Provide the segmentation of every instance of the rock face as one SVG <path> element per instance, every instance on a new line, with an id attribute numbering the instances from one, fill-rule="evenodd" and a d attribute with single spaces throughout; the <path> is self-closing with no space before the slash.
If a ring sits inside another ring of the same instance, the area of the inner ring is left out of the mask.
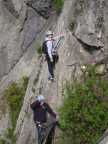
<path id="1" fill-rule="evenodd" d="M 32 70 L 35 66 L 36 60 L 36 56 L 35 54 L 37 45 L 35 43 L 30 48 L 31 43 L 36 39 L 37 39 L 37 35 L 41 35 L 42 32 L 45 31 L 45 26 L 46 20 L 36 12 L 33 8 L 29 7 L 25 4 L 23 0 L 0 0 L 0 102 L 2 98 L 2 93 L 7 86 L 13 81 L 17 81 L 18 80 L 22 77 L 26 75 L 26 76 L 30 76 Z M 8 108 L 6 107 L 7 110 L 6 110 L 3 115 L 2 111 L 0 111 L 0 135 L 9 125 L 9 119 Z M 4 107 L 3 106 L 1 102 L 0 104 L 0 108 L 2 107 L 5 108 L 5 104 Z M 53 21 L 49 23 L 51 23 L 54 21 L 50 20 Z"/>
<path id="2" fill-rule="evenodd" d="M 26 5 L 26 3 L 24 3 L 24 0 L 0 0 L 0 79 L 5 75 L 7 75 L 12 68 L 16 65 L 19 60 L 23 55 L 32 42 L 36 37 L 38 33 L 40 33 L 45 22 L 45 20 L 39 15 L 37 13 L 34 9 Z M 46 1 L 36 1 L 36 5 L 32 0 L 32 3 L 34 6 L 37 5 L 36 10 L 37 8 L 37 11 L 41 11 L 43 8 L 43 4 L 46 9 L 46 12 L 49 10 L 46 8 L 50 7 L 50 3 L 52 3 L 48 0 Z"/>
<path id="3" fill-rule="evenodd" d="M 74 5 L 73 16 L 73 21 L 74 27 L 76 24 L 75 32 L 75 36 L 83 42 L 89 45 L 97 47 L 102 47 L 104 46 L 103 41 L 103 34 L 105 29 L 104 22 L 105 21 L 106 21 L 104 16 L 106 1 L 102 0 L 104 1 L 97 0 L 95 1 L 91 0 L 85 1 L 87 0 L 77 0 L 79 1 L 75 1 Z"/>
<path id="4" fill-rule="evenodd" d="M 0 98 L 0 136 L 4 134 L 6 129 L 11 126 L 11 123 L 9 113 L 9 108 L 5 99 L 6 98 L 2 98 L 1 100 Z"/>
<path id="5" fill-rule="evenodd" d="M 51 0 L 46 0 L 48 1 L 42 0 L 30 1 L 25 4 L 20 0 L 16 0 L 10 1 L 6 0 L 4 2 L 0 0 L 2 9 L 4 8 L 9 11 L 9 9 L 13 10 L 14 16 L 10 17 L 13 19 L 4 19 L 4 11 L 2 10 L 2 16 L 0 17 L 5 24 L 1 26 L 1 31 L 4 31 L 4 34 L 1 39 L 3 42 L 1 52 L 2 55 L 0 63 L 1 64 L 0 68 L 1 78 L 6 72 L 8 73 L 10 68 L 14 65 L 17 60 L 23 55 L 22 57 L 10 73 L 4 78 L 2 80 L 0 84 L 0 90 L 4 89 L 5 86 L 8 85 L 11 80 L 15 80 L 21 77 L 22 73 L 27 74 L 31 77 L 30 78 L 23 105 L 18 119 L 16 128 L 15 133 L 17 137 L 17 144 L 36 144 L 35 133 L 35 125 L 32 119 L 32 112 L 30 108 L 30 99 L 33 98 L 40 93 L 44 95 L 52 107 L 55 109 L 62 104 L 62 87 L 66 80 L 74 80 L 74 78 L 79 78 L 81 73 L 81 66 L 88 63 L 94 63 L 101 64 L 105 63 L 105 69 L 107 73 L 108 67 L 108 61 L 107 63 L 108 55 L 107 56 L 108 48 L 108 15 L 107 17 L 108 9 L 108 4 L 107 0 L 76 0 L 67 0 L 65 1 L 63 10 L 61 14 L 58 18 L 54 15 L 49 16 L 49 13 L 51 5 Z M 47 65 L 44 61 L 42 57 L 39 59 L 38 54 L 34 54 L 35 51 L 33 47 L 37 46 L 39 41 L 43 40 L 44 35 L 45 31 L 50 28 L 54 31 L 56 36 L 62 33 L 66 36 L 62 41 L 58 51 L 59 53 L 59 61 L 56 66 L 55 73 L 55 83 L 49 83 L 47 79 L 48 75 Z M 11 35 L 13 34 L 16 41 L 14 43 L 12 37 L 8 37 L 8 32 L 10 33 L 11 30 Z M 49 20 L 44 20 L 46 14 L 48 19 Z M 107 144 L 107 139 L 105 143 L 104 140 L 102 144 Z M 17 53 L 17 57 L 13 55 Z M 8 28 L 10 30 L 6 32 Z M 4 68 L 4 62 L 6 63 Z M 11 12 L 7 14 L 10 15 Z M 1 66 L 3 67 L 1 71 Z M 11 1 L 11 5 L 9 5 Z M 48 11 L 45 10 L 48 9 Z"/>
<path id="6" fill-rule="evenodd" d="M 31 7 L 40 15 L 47 19 L 50 15 L 50 13 L 52 10 L 52 0 L 29 0 L 31 1 L 27 1 L 27 5 Z"/>
<path id="7" fill-rule="evenodd" d="M 22 50 L 21 46 L 23 39 L 21 35 L 20 29 L 21 29 L 24 20 L 26 9 L 21 3 L 23 2 L 19 2 L 19 6 L 15 3 L 15 6 L 11 0 L 3 1 L 1 0 L 0 3 L 0 79 L 6 74 L 10 71 L 10 70 L 16 63 L 22 54 Z"/>
<path id="8" fill-rule="evenodd" d="M 47 74 L 46 63 L 42 62 L 42 59 L 38 61 L 34 70 L 31 78 L 29 84 L 22 109 L 18 120 L 16 130 L 17 140 L 17 144 L 31 144 L 35 143 L 35 125 L 33 125 L 32 116 L 32 112 L 30 109 L 30 98 L 40 93 L 44 94 L 49 103 L 51 104 L 53 108 L 55 108 L 59 105 L 61 104 L 62 98 L 61 96 L 62 92 L 62 85 L 66 79 L 72 79 L 76 77 L 80 76 L 81 72 L 80 65 L 87 63 L 94 63 L 102 62 L 102 61 L 105 57 L 105 55 L 99 50 L 102 46 L 106 51 L 108 50 L 104 48 L 107 46 L 107 42 L 105 43 L 106 36 L 106 32 L 104 31 L 105 27 L 104 24 L 108 23 L 106 19 L 103 24 L 103 20 L 99 23 L 99 27 L 96 26 L 98 20 L 95 20 L 95 18 L 100 19 L 100 17 L 105 18 L 105 13 L 107 13 L 107 8 L 106 10 L 107 5 L 106 4 L 103 10 L 103 4 L 108 1 L 105 1 L 102 3 L 97 0 L 97 1 L 76 1 L 72 0 L 74 1 L 65 1 L 64 9 L 63 10 L 56 24 L 55 22 L 53 28 L 57 34 L 61 33 L 65 33 L 65 38 L 59 50 L 59 57 L 60 55 L 59 63 L 57 64 L 55 73 L 56 77 L 56 82 L 49 84 L 47 78 Z M 83 5 L 84 9 L 84 11 L 77 13 L 77 16 L 75 20 L 77 23 L 73 25 L 75 25 L 74 29 L 70 31 L 69 27 L 72 22 L 72 13 L 75 18 L 76 14 L 76 9 L 80 8 L 79 4 Z M 87 51 L 88 47 L 90 49 Z M 85 7 L 86 4 L 86 9 Z"/>

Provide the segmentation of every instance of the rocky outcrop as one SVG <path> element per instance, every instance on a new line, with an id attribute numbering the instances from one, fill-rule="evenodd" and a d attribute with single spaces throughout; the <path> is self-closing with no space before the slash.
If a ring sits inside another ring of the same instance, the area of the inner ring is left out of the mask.
<path id="1" fill-rule="evenodd" d="M 39 13 L 32 8 L 26 5 L 26 0 L 24 3 L 24 0 L 0 0 L 0 81 L 3 76 L 8 74 L 14 67 L 18 62 L 28 48 L 36 37 L 42 30 L 45 23 L 45 20 L 39 14 Z M 43 6 L 47 9 L 44 11 L 48 12 L 48 7 L 50 7 L 50 5 L 51 1 L 47 0 L 48 1 L 36 1 L 35 0 L 36 4 L 32 1 L 33 6 L 38 6 L 35 8 L 39 10 L 37 11 L 41 11 L 43 8 Z"/>
<path id="2" fill-rule="evenodd" d="M 11 125 L 10 117 L 9 112 L 9 108 L 7 104 L 7 100 L 6 102 L 5 98 L 2 98 L 0 101 L 0 137 L 4 134 L 5 134 L 6 131 Z"/>
<path id="3" fill-rule="evenodd" d="M 10 70 L 15 64 L 18 60 L 19 58 L 22 54 L 22 50 L 21 46 L 23 39 L 22 34 L 20 32 L 21 27 L 23 23 L 26 11 L 26 8 L 24 8 L 24 5 L 21 5 L 21 7 L 19 7 L 19 11 L 16 10 L 12 1 L 10 0 L 11 1 L 6 0 L 8 1 L 1 0 L 0 3 L 0 79 L 6 74 L 10 71 Z"/>
<path id="4" fill-rule="evenodd" d="M 76 37 L 81 41 L 86 44 L 92 46 L 90 47 L 94 46 L 98 48 L 104 47 L 104 41 L 105 25 L 104 26 L 106 19 L 105 14 L 107 11 L 105 10 L 107 5 L 107 1 L 103 0 L 104 1 L 97 0 L 95 1 L 91 0 L 85 1 L 87 0 L 77 0 L 79 1 L 75 1 L 73 7 L 74 5 L 74 8 L 72 12 L 72 26 L 74 30 L 73 30 Z"/>
<path id="5" fill-rule="evenodd" d="M 0 8 L 1 12 L 0 18 L 1 18 L 0 22 L 0 27 L 1 31 L 0 36 L 0 46 L 1 44 L 0 51 L 0 78 L 1 82 L 0 83 L 1 87 L 1 91 L 3 91 L 4 87 L 8 87 L 6 86 L 12 81 L 18 80 L 18 79 L 24 75 L 30 75 L 31 72 L 34 65 L 35 58 L 32 59 L 33 55 L 35 57 L 36 48 L 36 44 L 34 44 L 31 48 L 30 46 L 36 38 L 40 41 L 40 40 L 37 35 L 43 35 L 44 37 L 43 32 L 52 25 L 49 24 L 53 22 L 53 18 L 46 23 L 46 20 L 41 16 L 32 8 L 26 5 L 27 4 L 23 1 L 12 1 L 4 0 L 0 2 L 1 10 Z M 38 42 L 37 48 L 38 46 L 40 42 Z"/>
<path id="6" fill-rule="evenodd" d="M 77 41 L 72 35 L 72 34 L 68 29 L 68 17 L 70 9 L 71 9 L 72 1 L 66 1 L 65 4 L 63 11 L 63 12 L 59 18 L 58 22 L 53 24 L 53 29 L 55 29 L 55 33 L 60 34 L 60 33 L 64 33 L 65 34 L 65 38 L 62 42 L 61 46 L 59 50 L 59 54 L 60 58 L 55 71 L 56 79 L 54 83 L 49 83 L 47 78 L 48 76 L 47 66 L 46 62 L 42 61 L 42 59 L 39 60 L 36 65 L 33 71 L 26 94 L 23 107 L 22 108 L 19 118 L 17 122 L 16 132 L 15 132 L 17 136 L 17 144 L 31 144 L 35 143 L 35 135 L 34 137 L 35 131 L 35 126 L 33 123 L 32 116 L 32 112 L 30 109 L 30 101 L 31 97 L 35 97 L 37 94 L 42 93 L 46 98 L 53 108 L 56 109 L 58 105 L 60 105 L 62 101 L 61 92 L 62 94 L 62 87 L 63 81 L 64 83 L 66 79 L 71 79 L 71 77 L 78 77 L 78 76 L 81 72 L 79 67 L 75 66 L 70 67 L 69 64 L 77 63 L 81 62 L 80 59 L 82 54 L 80 54 L 79 49 L 81 46 Z M 73 71 L 75 71 L 75 75 L 74 76 Z M 68 12 L 67 10 L 68 7 Z"/>
<path id="7" fill-rule="evenodd" d="M 52 0 L 30 0 L 26 2 L 26 4 L 34 9 L 38 14 L 47 19 L 47 17 L 48 19 L 52 10 Z"/>
<path id="8" fill-rule="evenodd" d="M 18 80 L 24 76 L 30 76 L 32 71 L 35 66 L 37 59 L 35 58 L 36 56 L 36 48 L 40 45 L 38 44 L 37 46 L 35 41 L 33 45 L 33 42 L 36 38 L 39 44 L 40 39 L 37 37 L 43 37 L 39 35 L 43 35 L 43 31 L 50 26 L 53 22 L 53 18 L 49 19 L 46 23 L 46 20 L 41 16 L 32 8 L 28 7 L 22 0 L 1 0 L 0 3 L 0 101 L 1 101 L 3 95 L 2 93 L 7 86 L 13 81 L 17 81 Z M 9 119 L 8 108 L 6 107 L 7 110 L 3 113 L 0 114 L 0 126 L 4 126 L 0 128 L 0 134 L 2 134 L 6 129 L 9 125 Z M 4 106 L 0 103 L 0 107 L 3 107 L 4 110 L 5 104 Z M 54 20 L 55 22 L 55 17 Z"/>
<path id="9" fill-rule="evenodd" d="M 35 129 L 35 125 L 33 124 L 32 117 L 32 112 L 30 109 L 30 99 L 40 93 L 46 96 L 46 98 L 55 110 L 62 102 L 62 87 L 65 80 L 74 80 L 74 78 L 76 78 L 80 77 L 81 71 L 81 65 L 83 65 L 89 63 L 98 63 L 105 57 L 104 52 L 100 50 L 100 48 L 104 48 L 107 46 L 107 42 L 104 41 L 106 37 L 105 32 L 102 31 L 105 27 L 103 23 L 98 27 L 96 26 L 97 22 L 97 20 L 94 20 L 96 16 L 98 20 L 98 12 L 99 10 L 100 14 L 99 17 L 102 13 L 103 18 L 101 19 L 104 19 L 103 11 L 100 7 L 103 5 L 100 1 L 99 6 L 98 8 L 97 6 L 98 0 L 94 2 L 95 1 L 88 1 L 88 4 L 87 2 L 82 0 L 81 2 L 77 1 L 77 2 L 73 0 L 74 1 L 65 1 L 64 9 L 63 10 L 57 22 L 58 23 L 52 23 L 54 24 L 52 28 L 57 34 L 62 33 L 66 34 L 65 35 L 65 39 L 63 40 L 59 50 L 59 54 L 60 58 L 58 63 L 56 67 L 55 74 L 56 79 L 54 83 L 49 83 L 47 79 L 47 74 L 46 63 L 42 61 L 42 59 L 39 60 L 36 65 L 33 71 L 32 75 L 30 79 L 28 88 L 25 97 L 24 102 L 19 118 L 17 122 L 16 132 L 15 132 L 17 136 L 17 144 L 31 144 L 35 143 L 35 135 L 34 137 Z M 77 7 L 78 7 L 80 9 L 79 3 L 83 6 L 87 5 L 83 12 L 79 13 L 78 12 L 76 17 L 76 14 L 75 16 Z M 76 19 L 74 20 L 78 23 L 74 23 L 74 29 L 69 30 L 70 24 L 71 23 L 72 25 L 72 17 L 71 13 Z"/>

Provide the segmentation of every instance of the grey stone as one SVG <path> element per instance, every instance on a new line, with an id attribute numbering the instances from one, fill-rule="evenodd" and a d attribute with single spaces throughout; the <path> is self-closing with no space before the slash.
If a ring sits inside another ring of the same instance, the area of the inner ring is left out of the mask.
<path id="1" fill-rule="evenodd" d="M 11 13 L 7 7 L 0 2 L 0 74 L 1 78 L 0 87 L 0 99 L 1 97 L 1 93 L 12 81 L 16 81 L 24 75 L 30 76 L 30 78 L 27 90 L 25 96 L 23 104 L 17 122 L 15 133 L 17 137 L 17 144 L 35 144 L 37 141 L 37 133 L 35 134 L 36 130 L 35 125 L 32 118 L 32 112 L 30 108 L 31 98 L 35 99 L 35 96 L 40 93 L 44 95 L 55 111 L 62 104 L 63 100 L 62 94 L 63 90 L 63 84 L 68 80 L 74 81 L 80 78 L 82 73 L 81 66 L 88 64 L 92 64 L 97 63 L 98 65 L 103 64 L 108 67 L 108 63 L 107 59 L 108 55 L 108 4 L 107 0 L 77 0 L 66 0 L 64 6 L 63 10 L 61 14 L 58 18 L 58 20 L 56 16 L 51 16 L 47 21 L 40 16 L 38 12 L 45 16 L 48 11 L 48 18 L 49 16 L 50 5 L 51 1 L 49 0 L 40 0 L 32 1 L 32 7 L 27 7 L 22 0 L 11 0 L 12 4 L 13 2 L 12 8 L 17 12 L 19 16 L 17 17 Z M 39 59 L 34 47 L 38 46 L 38 42 L 42 42 L 45 32 L 48 28 L 52 28 L 56 36 L 62 33 L 66 36 L 61 43 L 59 50 L 59 61 L 56 66 L 55 73 L 55 82 L 50 84 L 48 80 L 48 76 L 47 63 L 41 58 Z M 75 26 L 72 31 L 69 30 L 69 25 L 72 21 L 73 17 Z M 3 114 L 0 123 L 4 122 L 5 127 L 9 127 L 7 125 L 8 117 L 5 122 Z M 85 48 L 96 48 L 91 52 L 86 50 Z M 108 142 L 107 137 L 106 140 L 102 140 L 102 144 L 107 144 Z M 103 46 L 104 51 L 97 49 L 95 49 Z"/>
<path id="2" fill-rule="evenodd" d="M 29 8 L 25 5 L 24 1 L 20 0 L 2 0 L 4 1 L 0 1 L 0 80 L 1 80 L 3 76 L 7 75 L 14 67 L 26 51 L 36 37 L 38 33 L 40 33 L 45 22 L 34 10 Z"/>
<path id="3" fill-rule="evenodd" d="M 86 44 L 92 46 L 100 47 L 104 47 L 104 43 L 103 39 L 105 26 L 104 25 L 105 20 L 106 22 L 106 18 L 104 14 L 106 5 L 104 4 L 108 2 L 104 0 L 103 1 L 99 0 L 93 1 L 95 0 L 87 0 L 89 1 L 83 0 L 77 0 L 79 1 L 74 1 L 74 5 L 73 16 L 75 19 L 75 21 L 73 21 L 76 26 L 74 30 L 74 33 L 76 37 Z"/>
<path id="4" fill-rule="evenodd" d="M 14 6 L 13 2 L 10 0 L 3 0 L 2 3 L 7 9 L 11 14 L 17 18 L 19 17 L 19 15 Z"/>
<path id="5" fill-rule="evenodd" d="M 14 66 L 21 56 L 22 55 L 22 51 L 21 44 L 23 40 L 20 32 L 20 28 L 23 22 L 24 21 L 20 21 L 20 15 L 15 9 L 13 3 L 12 5 L 12 1 L 0 1 L 0 52 L 1 50 L 0 57 L 0 79 L 9 72 L 12 67 Z M 25 9 L 21 10 L 24 11 L 25 11 Z M 19 14 L 19 18 L 18 20 L 18 16 Z"/>
<path id="6" fill-rule="evenodd" d="M 46 63 L 42 62 L 42 60 L 37 61 L 37 63 L 31 75 L 31 76 L 28 87 L 25 97 L 23 106 L 20 114 L 17 123 L 16 131 L 15 132 L 17 136 L 17 144 L 33 144 L 35 143 L 35 139 L 34 135 L 35 131 L 35 126 L 33 125 L 32 116 L 32 112 L 30 108 L 31 98 L 33 98 L 40 93 L 44 95 L 53 108 L 56 110 L 56 108 L 62 104 L 62 87 L 66 80 L 74 80 L 79 79 L 82 72 L 83 71 L 79 68 L 83 65 L 89 63 L 93 64 L 92 63 L 101 61 L 105 56 L 101 51 L 97 50 L 93 53 L 90 53 L 84 49 L 82 42 L 87 45 L 91 48 L 92 46 L 96 47 L 103 46 L 99 43 L 97 43 L 97 37 L 99 40 L 99 42 L 105 38 L 105 34 L 103 31 L 102 35 L 102 39 L 101 37 L 101 33 L 97 34 L 100 31 L 96 31 L 95 23 L 95 19 L 96 13 L 98 10 L 98 0 L 94 2 L 95 1 L 85 1 L 85 4 L 88 6 L 85 8 L 85 12 L 81 14 L 81 16 L 76 17 L 76 20 L 78 24 L 75 30 L 74 29 L 75 36 L 69 31 L 68 27 L 70 23 L 71 11 L 74 12 L 75 8 L 74 2 L 78 3 L 80 1 L 76 1 L 72 0 L 74 1 L 65 1 L 64 9 L 63 10 L 56 24 L 56 26 L 53 22 L 54 26 L 51 28 L 55 30 L 53 31 L 58 34 L 60 33 L 64 33 L 65 34 L 65 38 L 62 43 L 59 50 L 59 58 L 60 56 L 59 62 L 56 67 L 55 74 L 55 82 L 53 83 L 49 83 L 47 79 L 48 73 L 47 67 Z M 105 47 L 108 43 L 104 43 L 104 47 Z M 86 20 L 89 19 L 89 21 Z M 80 5 L 79 8 L 80 10 Z M 33 134 L 30 133 L 32 132 Z"/>
<path id="7" fill-rule="evenodd" d="M 51 10 L 52 6 L 52 0 L 29 0 L 31 1 L 27 1 L 27 5 L 33 8 L 34 8 L 35 11 L 45 18 L 48 18 L 50 15 Z"/>

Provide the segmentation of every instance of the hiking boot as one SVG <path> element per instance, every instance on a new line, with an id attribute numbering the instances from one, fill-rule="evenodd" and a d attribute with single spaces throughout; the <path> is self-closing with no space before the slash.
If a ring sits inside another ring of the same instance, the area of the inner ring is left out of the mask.
<path id="1" fill-rule="evenodd" d="M 52 77 L 48 77 L 48 81 L 49 80 L 53 82 L 54 80 L 54 78 Z"/>
<path id="2" fill-rule="evenodd" d="M 54 82 L 54 78 L 49 79 L 53 82 Z"/>

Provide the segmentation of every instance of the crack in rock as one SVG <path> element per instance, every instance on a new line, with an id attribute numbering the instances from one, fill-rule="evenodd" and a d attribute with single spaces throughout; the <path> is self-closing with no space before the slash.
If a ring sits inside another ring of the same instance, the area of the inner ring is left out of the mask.
<path id="1" fill-rule="evenodd" d="M 13 16 L 18 19 L 19 18 L 19 14 L 18 13 L 15 9 L 13 2 L 10 0 L 3 0 L 2 3 Z"/>

